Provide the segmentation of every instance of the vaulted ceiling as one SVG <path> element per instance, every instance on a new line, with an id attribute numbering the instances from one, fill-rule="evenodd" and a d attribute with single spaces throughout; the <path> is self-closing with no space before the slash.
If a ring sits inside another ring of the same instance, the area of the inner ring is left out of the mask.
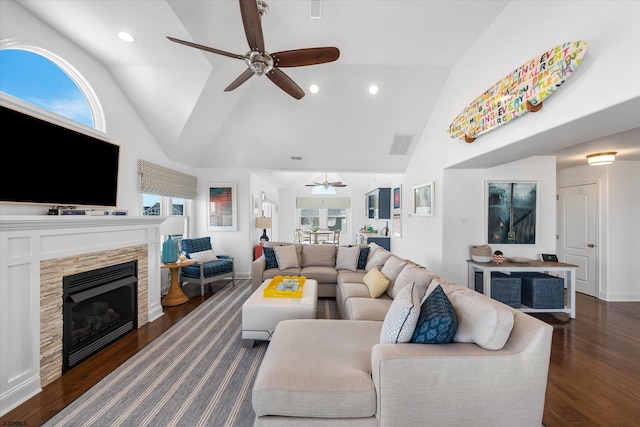
<path id="1" fill-rule="evenodd" d="M 336 46 L 341 50 L 339 60 L 325 64 L 283 69 L 307 94 L 300 100 L 293 99 L 264 76 L 255 76 L 233 91 L 225 92 L 225 88 L 247 68 L 243 61 L 171 42 L 169 36 L 241 55 L 249 50 L 237 1 L 170 0 L 136 1 L 17 0 L 20 4 L 102 62 L 111 72 L 152 134 L 170 158 L 197 167 L 238 167 L 279 171 L 307 171 L 400 173 L 404 171 L 452 66 L 506 7 L 510 1 L 446 1 L 268 0 L 269 12 L 262 19 L 265 47 L 270 52 L 311 47 Z M 116 32 L 126 30 L 136 38 L 136 43 L 124 43 L 116 37 Z M 377 95 L 368 94 L 371 83 L 380 87 Z M 321 88 L 317 94 L 310 94 L 308 88 L 315 83 Z M 638 130 L 626 138 L 638 140 Z M 310 18 L 312 10 L 320 15 L 319 19 Z M 399 148 L 402 153 L 390 154 Z"/>

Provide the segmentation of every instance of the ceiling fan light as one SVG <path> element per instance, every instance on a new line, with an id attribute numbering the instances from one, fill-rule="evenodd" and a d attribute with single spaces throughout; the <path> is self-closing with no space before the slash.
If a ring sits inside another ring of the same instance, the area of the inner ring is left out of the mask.
<path id="1" fill-rule="evenodd" d="M 121 31 L 117 33 L 117 36 L 122 40 L 129 43 L 132 43 L 136 41 L 136 39 L 130 34 L 127 32 Z"/>
<path id="2" fill-rule="evenodd" d="M 588 161 L 588 164 L 593 166 L 610 164 L 615 162 L 615 157 L 618 152 L 606 152 L 604 153 L 597 153 L 591 154 L 586 156 Z"/>

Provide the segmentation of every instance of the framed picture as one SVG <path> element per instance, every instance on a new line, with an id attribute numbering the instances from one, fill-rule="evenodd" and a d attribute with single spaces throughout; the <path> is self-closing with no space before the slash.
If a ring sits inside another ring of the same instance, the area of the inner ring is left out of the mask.
<path id="1" fill-rule="evenodd" d="M 537 228 L 537 197 L 538 183 L 522 181 L 486 181 L 486 235 L 488 244 L 507 244 L 530 245 L 536 244 Z"/>
<path id="2" fill-rule="evenodd" d="M 430 182 L 428 183 L 413 187 L 414 214 L 421 216 L 432 216 L 434 211 L 434 182 Z"/>
<path id="3" fill-rule="evenodd" d="M 208 230 L 213 231 L 237 231 L 237 220 L 236 183 L 216 183 L 209 185 L 207 209 L 207 220 Z"/>
<path id="4" fill-rule="evenodd" d="M 393 209 L 401 209 L 401 187 L 397 187 L 393 189 Z"/>
<path id="5" fill-rule="evenodd" d="M 252 203 L 253 211 L 253 215 L 259 215 L 261 214 L 261 210 L 260 196 L 258 195 L 253 194 L 252 197 Z"/>
<path id="6" fill-rule="evenodd" d="M 547 262 L 559 262 L 556 254 L 541 254 L 542 261 Z"/>
<path id="7" fill-rule="evenodd" d="M 393 216 L 393 223 L 392 221 L 393 229 L 393 236 L 396 237 L 401 237 L 401 214 L 399 213 L 394 213 Z"/>

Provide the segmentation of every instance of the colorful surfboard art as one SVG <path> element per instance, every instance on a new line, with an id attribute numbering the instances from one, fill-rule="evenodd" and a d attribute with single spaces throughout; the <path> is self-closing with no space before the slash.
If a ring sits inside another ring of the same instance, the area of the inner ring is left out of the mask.
<path id="1" fill-rule="evenodd" d="M 522 115 L 528 111 L 535 112 L 542 108 L 542 102 L 554 92 L 576 69 L 581 62 L 587 50 L 587 44 L 583 41 L 574 41 L 561 44 L 533 58 L 514 70 L 470 103 L 453 121 L 448 130 L 451 138 L 460 138 L 469 143 L 473 142 L 477 137 Z"/>

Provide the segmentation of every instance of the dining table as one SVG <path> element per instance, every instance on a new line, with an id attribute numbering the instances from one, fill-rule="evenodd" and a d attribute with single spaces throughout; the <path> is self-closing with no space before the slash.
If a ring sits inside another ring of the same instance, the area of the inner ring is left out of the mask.
<path id="1" fill-rule="evenodd" d="M 319 230 L 317 231 L 310 231 L 308 232 L 310 236 L 310 243 L 313 244 L 317 244 L 322 243 L 323 240 L 328 240 L 329 236 L 334 232 L 330 230 Z M 317 239 L 320 235 L 321 239 Z"/>

